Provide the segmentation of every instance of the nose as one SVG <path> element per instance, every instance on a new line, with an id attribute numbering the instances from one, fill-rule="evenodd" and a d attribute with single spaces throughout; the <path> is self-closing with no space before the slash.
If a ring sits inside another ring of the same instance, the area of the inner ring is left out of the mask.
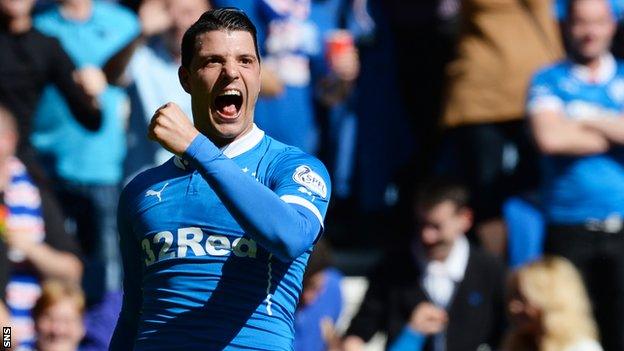
<path id="1" fill-rule="evenodd" d="M 223 76 L 229 80 L 233 80 L 238 78 L 239 76 L 239 72 L 238 68 L 236 64 L 233 60 L 227 60 L 223 66 L 222 73 Z"/>
<path id="2" fill-rule="evenodd" d="M 435 229 L 428 226 L 424 226 L 421 230 L 421 234 L 422 242 L 425 244 L 430 244 L 428 245 L 435 243 L 437 240 L 437 232 Z"/>

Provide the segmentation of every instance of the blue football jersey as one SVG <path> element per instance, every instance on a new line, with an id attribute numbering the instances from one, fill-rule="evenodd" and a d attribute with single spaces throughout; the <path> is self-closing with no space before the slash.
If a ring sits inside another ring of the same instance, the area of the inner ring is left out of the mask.
<path id="1" fill-rule="evenodd" d="M 604 219 L 615 214 L 624 216 L 624 148 L 613 145 L 607 153 L 583 156 L 547 155 L 542 158 L 542 185 L 543 205 L 547 219 L 550 223 L 569 224 L 582 223 L 590 219 Z M 586 68 L 567 60 L 541 70 L 534 76 L 528 95 L 528 112 L 534 116 L 542 109 L 557 111 L 569 119 L 581 120 L 585 118 L 624 118 L 624 64 L 616 61 L 610 55 L 602 59 L 601 68 L 596 81 L 591 82 Z"/>
<path id="2" fill-rule="evenodd" d="M 138 313 L 136 338 L 133 345 L 135 350 L 214 350 L 227 349 L 292 350 L 294 335 L 294 314 L 302 287 L 302 277 L 312 247 L 293 261 L 281 261 L 245 232 L 222 201 L 201 174 L 182 158 L 174 157 L 162 165 L 139 174 L 124 190 L 120 202 L 119 225 L 126 272 L 124 310 Z M 322 224 L 331 191 L 328 173 L 321 162 L 297 149 L 275 141 L 255 126 L 251 132 L 223 149 L 223 153 L 234 161 L 244 173 L 269 188 L 285 202 L 302 209 Z M 257 207 L 257 211 L 271 217 L 271 208 Z"/>

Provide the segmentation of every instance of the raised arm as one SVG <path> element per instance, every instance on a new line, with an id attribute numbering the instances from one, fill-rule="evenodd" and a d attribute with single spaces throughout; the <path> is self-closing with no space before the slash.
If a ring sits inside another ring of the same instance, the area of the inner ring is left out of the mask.
<path id="1" fill-rule="evenodd" d="M 236 163 L 223 155 L 217 147 L 206 137 L 198 132 L 176 104 L 171 103 L 158 110 L 150 126 L 150 137 L 174 154 L 181 155 L 191 163 L 211 186 L 242 228 L 263 246 L 281 260 L 292 261 L 303 253 L 314 243 L 321 231 L 323 218 L 326 210 L 330 192 L 327 172 L 320 162 L 311 158 L 307 164 L 285 159 L 275 165 L 276 171 L 274 189 L 270 189 L 242 171 Z M 302 192 L 300 196 L 288 194 L 287 190 L 292 188 L 293 184 L 278 179 L 292 178 L 297 170 L 295 165 L 308 166 L 316 179 L 324 183 L 325 190 L 322 194 L 310 195 L 307 200 Z"/>
<path id="2" fill-rule="evenodd" d="M 134 341 L 136 337 L 140 315 L 140 310 L 142 303 L 141 283 L 142 279 L 141 255 L 139 244 L 132 232 L 132 228 L 127 208 L 127 199 L 125 190 L 121 197 L 118 208 L 117 221 L 120 238 L 120 250 L 122 258 L 124 271 L 123 290 L 123 299 L 122 308 L 119 317 L 109 348 L 109 350 L 117 351 L 122 350 L 132 350 L 134 347 Z"/>
<path id="3" fill-rule="evenodd" d="M 54 84 L 60 91 L 66 100 L 74 118 L 86 129 L 94 131 L 100 129 L 102 118 L 97 99 L 88 96 L 84 90 L 78 85 L 74 79 L 75 66 L 58 41 L 55 38 L 51 43 L 48 54 L 50 58 L 49 72 L 50 78 Z"/>
<path id="4" fill-rule="evenodd" d="M 165 3 L 161 1 L 143 1 L 137 12 L 141 23 L 141 32 L 132 40 L 108 60 L 105 64 L 103 69 L 107 79 L 110 84 L 125 86 L 130 83 L 124 74 L 137 48 L 144 44 L 148 37 L 164 32 L 171 26 L 172 20 L 165 6 Z"/>

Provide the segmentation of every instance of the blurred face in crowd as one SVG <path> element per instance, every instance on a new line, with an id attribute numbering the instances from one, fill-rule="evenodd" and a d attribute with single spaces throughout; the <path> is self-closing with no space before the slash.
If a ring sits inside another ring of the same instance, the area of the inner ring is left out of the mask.
<path id="1" fill-rule="evenodd" d="M 183 36 L 186 30 L 205 12 L 211 9 L 208 0 L 166 0 L 167 11 L 168 11 L 172 21 L 172 25 L 167 34 L 167 40 L 170 47 L 179 50 L 181 45 Z"/>
<path id="2" fill-rule="evenodd" d="M 509 316 L 509 320 L 512 326 L 520 333 L 526 335 L 539 335 L 542 329 L 541 320 L 541 312 L 539 308 L 531 304 L 521 291 L 519 284 L 518 276 L 516 275 L 512 277 L 510 284 L 510 292 L 508 297 L 507 310 Z"/>
<path id="3" fill-rule="evenodd" d="M 610 5 L 607 0 L 581 0 L 575 2 L 571 7 L 568 20 L 568 31 L 571 48 L 577 59 L 584 61 L 590 61 L 598 58 L 608 52 L 616 29 L 616 25 Z"/>
<path id="4" fill-rule="evenodd" d="M 192 108 L 195 127 L 203 134 L 220 144 L 224 144 L 232 141 L 248 131 L 252 129 L 254 109 L 260 89 L 260 66 L 252 36 L 249 32 L 238 30 L 229 31 L 221 30 L 214 30 L 197 35 L 195 42 L 195 52 L 188 68 L 181 67 L 179 73 L 181 82 L 184 88 L 192 96 Z"/>
<path id="5" fill-rule="evenodd" d="M 314 302 L 316 298 L 321 292 L 325 284 L 326 276 L 325 271 L 320 271 L 315 273 L 305 280 L 303 286 L 303 290 L 301 296 L 301 304 L 305 306 L 310 304 Z"/>
<path id="6" fill-rule="evenodd" d="M 29 16 L 36 0 L 0 0 L 0 13 L 5 17 L 10 19 L 24 17 Z"/>
<path id="7" fill-rule="evenodd" d="M 429 260 L 435 260 L 442 261 L 447 258 L 456 240 L 469 230 L 472 224 L 472 212 L 467 208 L 458 208 L 456 204 L 451 201 L 444 201 L 428 209 L 417 209 L 417 217 L 419 221 L 418 227 L 422 246 Z"/>
<path id="8" fill-rule="evenodd" d="M 77 350 L 79 344 L 85 333 L 82 316 L 73 299 L 69 298 L 64 298 L 45 309 L 35 321 L 35 326 L 37 333 L 37 346 L 39 351 L 64 351 Z"/>
<path id="9" fill-rule="evenodd" d="M 15 154 L 18 140 L 17 133 L 15 129 L 16 127 L 13 123 L 13 118 L 6 109 L 0 106 L 0 165 L 4 164 L 7 159 Z"/>

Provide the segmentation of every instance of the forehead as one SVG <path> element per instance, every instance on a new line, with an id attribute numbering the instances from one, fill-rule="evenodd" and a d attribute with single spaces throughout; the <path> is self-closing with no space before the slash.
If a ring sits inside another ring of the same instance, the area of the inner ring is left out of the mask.
<path id="1" fill-rule="evenodd" d="M 240 55 L 244 54 L 249 55 L 255 55 L 255 47 L 252 35 L 248 32 L 240 30 L 214 30 L 197 35 L 195 42 L 195 49 L 197 54 L 202 56 L 211 55 Z"/>
<path id="2" fill-rule="evenodd" d="M 576 1 L 572 4 L 571 11 L 571 15 L 576 18 L 580 18 L 600 16 L 605 16 L 612 17 L 612 12 L 611 5 L 608 0 L 582 0 L 580 1 Z"/>

